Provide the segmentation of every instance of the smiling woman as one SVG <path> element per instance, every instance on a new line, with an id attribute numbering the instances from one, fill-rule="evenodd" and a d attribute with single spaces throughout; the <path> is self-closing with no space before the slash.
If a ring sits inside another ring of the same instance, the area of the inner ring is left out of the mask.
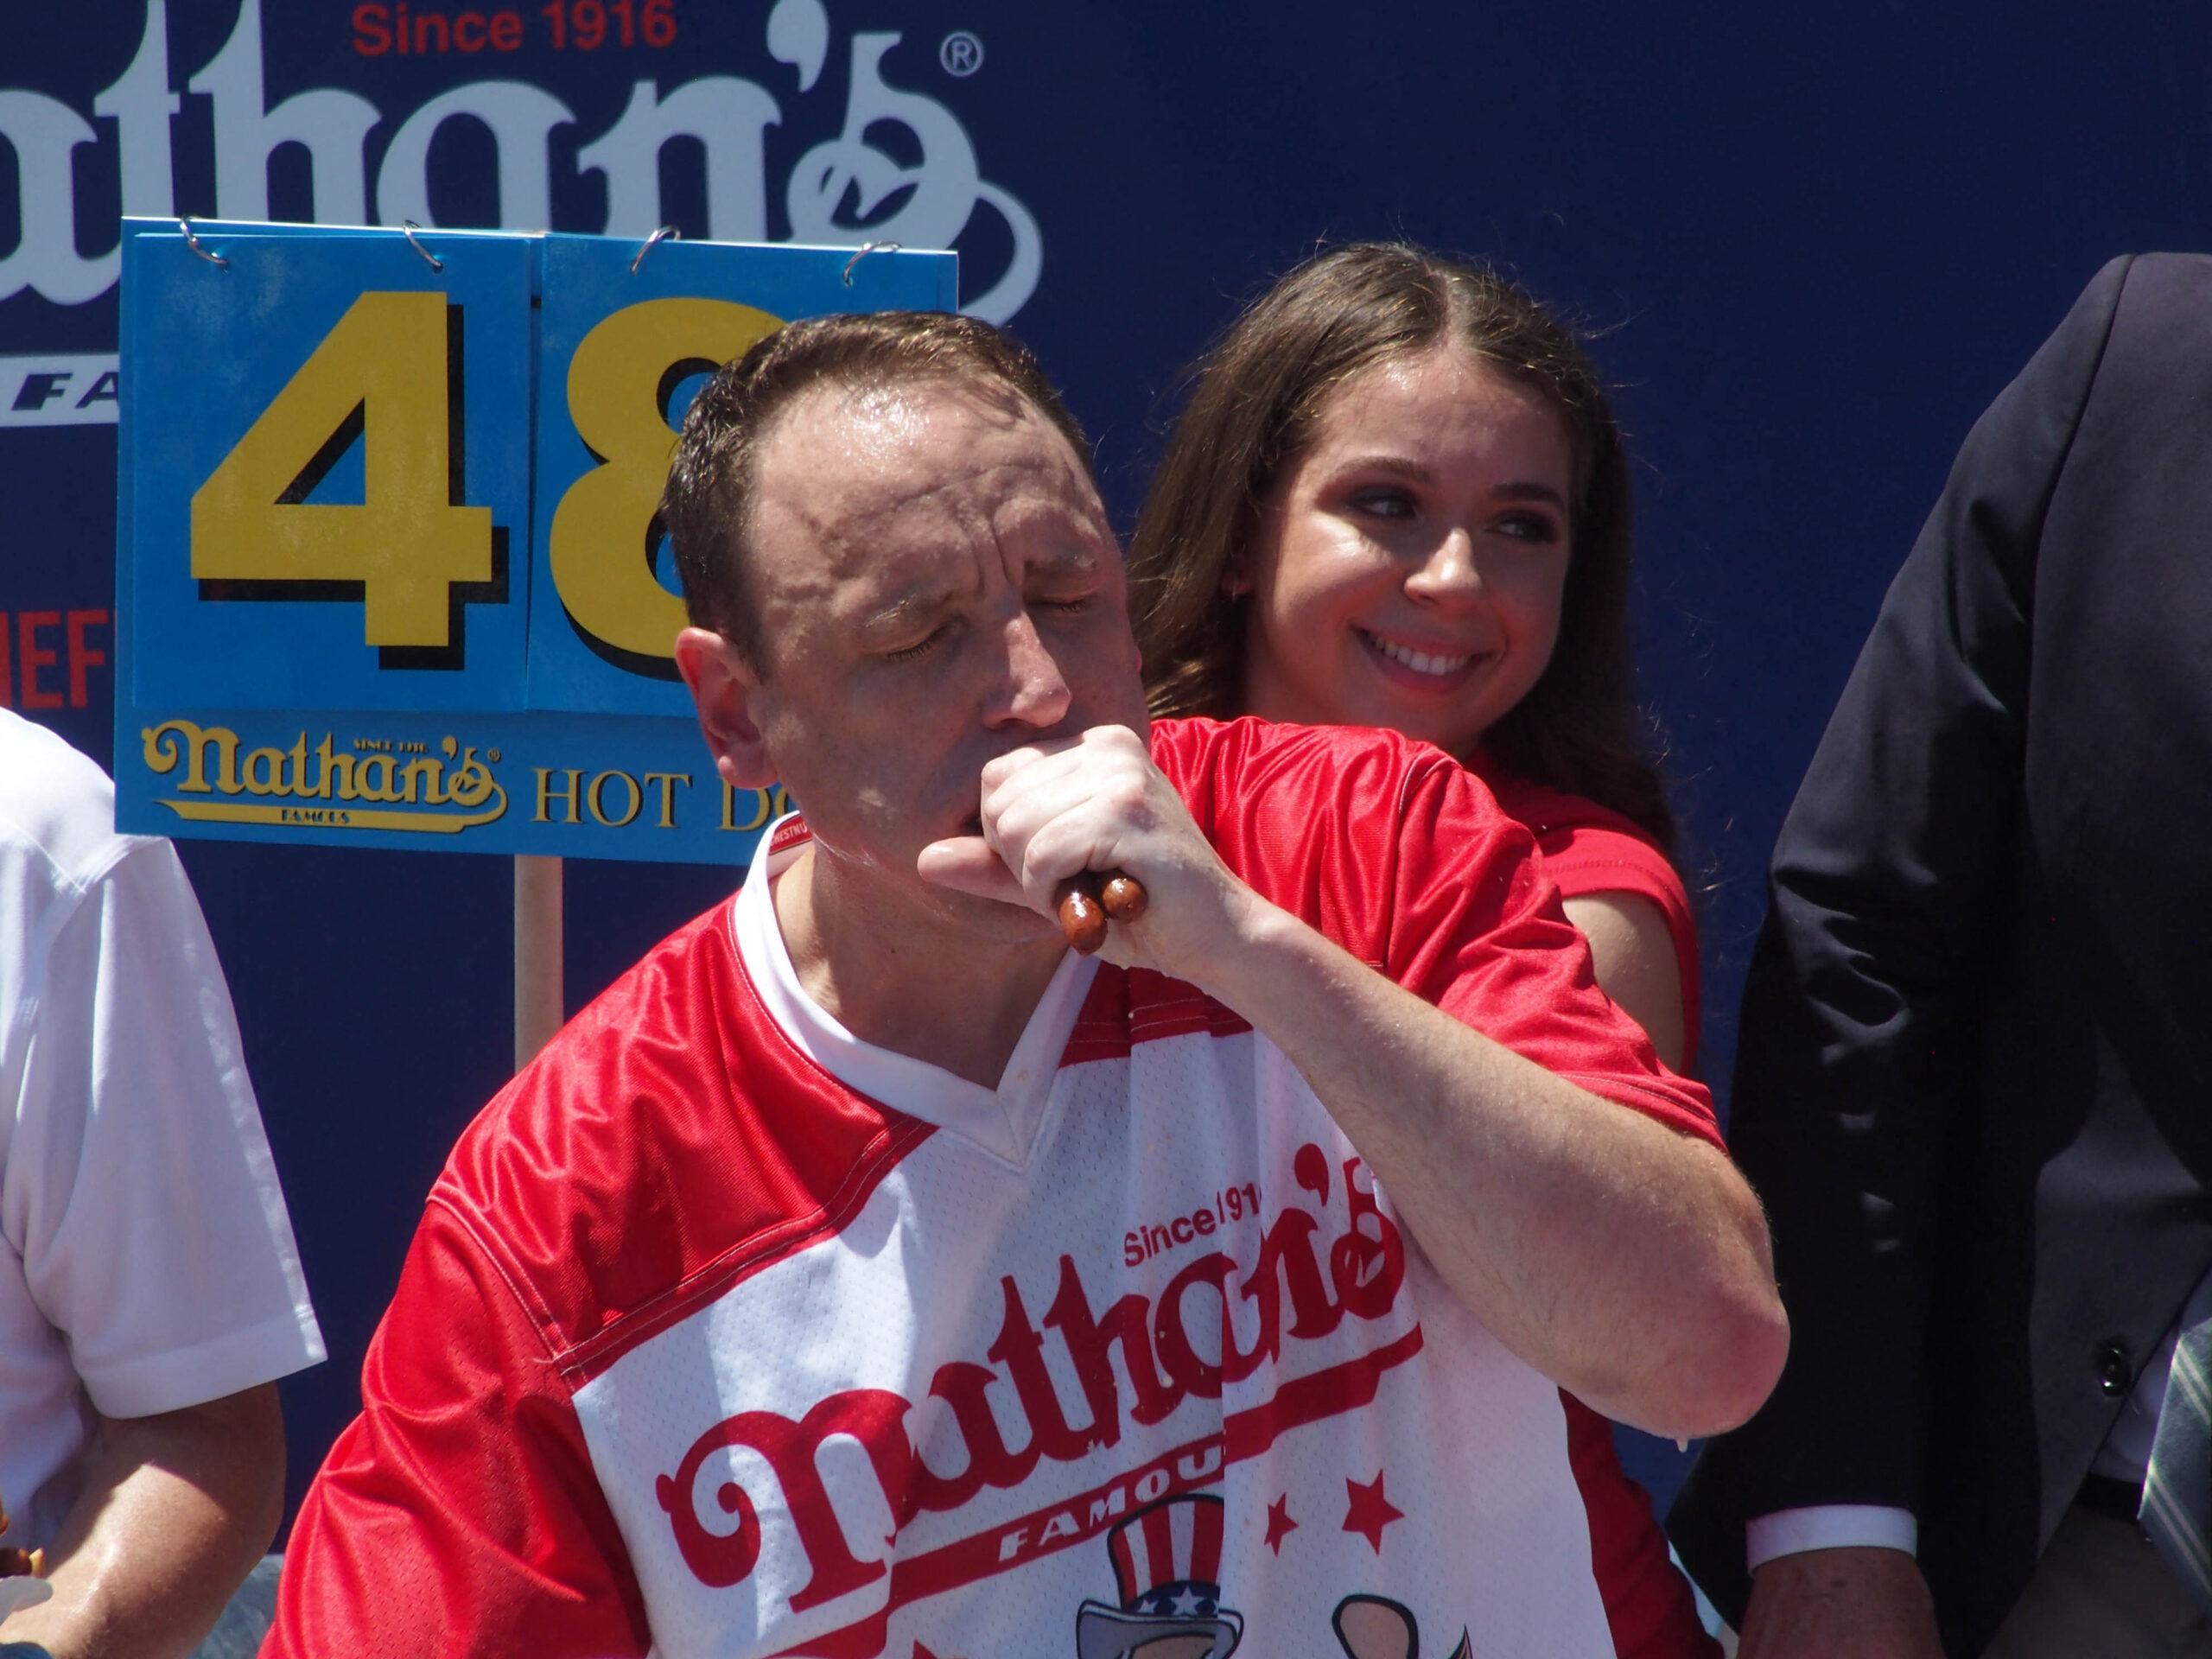
<path id="1" fill-rule="evenodd" d="M 1675 830 L 1656 768 L 1642 747 L 1624 616 L 1631 537 L 1625 455 L 1599 375 L 1570 333 L 1524 293 L 1486 270 L 1399 245 L 1361 245 L 1331 251 L 1291 273 L 1253 304 L 1200 362 L 1139 524 L 1131 556 L 1132 601 L 1153 713 L 1388 727 L 1433 743 L 1471 766 L 1535 836 L 1569 917 L 1587 938 L 1598 981 L 1677 1071 L 1693 1064 L 1697 1022 L 1697 950 L 1687 897 L 1669 856 Z M 1570 1446 L 1591 1516 L 1593 1563 L 1620 1655 L 1668 1659 L 1713 1652 L 1643 1493 L 1623 1473 L 1605 1420 L 1562 1391 Z"/>
<path id="2" fill-rule="evenodd" d="M 1633 822 L 1659 847 L 1671 847 L 1675 830 L 1658 775 L 1643 747 L 1625 621 L 1631 519 L 1626 456 L 1597 371 L 1568 331 L 1522 291 L 1487 271 L 1396 245 L 1354 245 L 1330 251 L 1294 271 L 1252 304 L 1195 368 L 1189 400 L 1157 472 L 1132 548 L 1132 602 L 1156 714 L 1276 713 L 1255 703 L 1259 673 L 1274 677 L 1322 646 L 1266 613 L 1279 555 L 1317 544 L 1333 506 L 1342 557 L 1390 564 L 1405 582 L 1399 601 L 1377 594 L 1366 621 L 1384 636 L 1423 620 L 1403 654 L 1451 660 L 1497 643 L 1477 618 L 1511 575 L 1516 609 L 1526 613 L 1530 566 L 1549 590 L 1547 643 L 1516 663 L 1519 692 L 1500 699 L 1484 673 L 1452 683 L 1420 733 L 1460 756 L 1586 798 Z M 1336 721 L 1398 725 L 1345 707 L 1332 709 Z M 1530 549 L 1528 557 L 1502 563 L 1507 542 Z"/>
<path id="3" fill-rule="evenodd" d="M 1249 594 L 1245 699 L 1252 711 L 1303 722 L 1389 726 L 1465 757 L 1533 689 L 1554 655 L 1567 570 L 1573 457 L 1563 422 L 1541 396 L 1446 345 L 1380 363 L 1348 380 L 1325 403 L 1312 441 L 1272 493 L 1249 549 L 1233 550 L 1227 568 L 1230 591 Z"/>

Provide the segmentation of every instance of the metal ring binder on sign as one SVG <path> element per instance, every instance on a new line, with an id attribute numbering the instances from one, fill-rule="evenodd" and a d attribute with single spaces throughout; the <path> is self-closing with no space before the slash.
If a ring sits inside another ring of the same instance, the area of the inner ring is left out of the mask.
<path id="1" fill-rule="evenodd" d="M 434 272 L 442 272 L 442 260 L 431 253 L 416 238 L 416 232 L 424 227 L 410 219 L 403 220 L 401 229 L 410 248 L 429 264 Z"/>
<path id="2" fill-rule="evenodd" d="M 192 251 L 219 268 L 227 270 L 231 264 L 227 257 L 211 251 L 201 244 L 192 229 L 190 219 L 188 215 L 180 217 L 178 223 L 185 240 Z"/>
<path id="3" fill-rule="evenodd" d="M 899 251 L 902 245 L 897 241 L 865 241 L 858 245 L 843 269 L 842 280 L 844 286 L 850 288 L 853 283 L 853 270 L 855 264 L 863 257 L 872 253 Z"/>
<path id="4" fill-rule="evenodd" d="M 636 274 L 645 257 L 661 241 L 682 239 L 680 230 L 673 225 L 664 225 L 654 231 L 639 249 L 632 260 L 630 268 L 631 274 Z"/>

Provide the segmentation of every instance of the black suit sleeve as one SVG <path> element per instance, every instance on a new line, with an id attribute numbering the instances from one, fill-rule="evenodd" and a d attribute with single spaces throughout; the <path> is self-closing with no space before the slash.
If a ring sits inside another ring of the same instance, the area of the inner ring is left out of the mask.
<path id="1" fill-rule="evenodd" d="M 1748 973 L 1733 1094 L 1732 1149 L 1770 1211 L 1781 1288 L 1793 1323 L 1792 1353 L 1774 1397 L 1751 1424 L 1707 1447 L 1670 1520 L 1685 1558 L 1725 1613 L 1740 1617 L 1747 1517 L 1827 1503 L 1917 1507 L 1923 1332 L 1929 1294 L 1929 1238 L 1944 1186 L 1947 1128 L 1973 1065 L 1974 1002 L 2018 823 L 2037 549 L 2046 512 L 2101 359 L 2127 267 L 2120 261 L 2101 272 L 2060 328 L 1972 430 L 1939 502 L 1890 590 L 1783 829 L 1771 867 L 1769 913 Z"/>

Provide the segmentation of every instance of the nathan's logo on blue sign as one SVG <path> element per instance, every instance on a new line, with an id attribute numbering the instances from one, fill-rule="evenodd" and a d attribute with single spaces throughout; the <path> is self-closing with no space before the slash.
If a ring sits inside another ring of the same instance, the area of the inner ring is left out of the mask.
<path id="1" fill-rule="evenodd" d="M 236 718 L 249 729 L 176 716 L 140 728 L 135 753 L 118 752 L 133 782 L 124 815 L 167 834 L 392 844 L 392 836 L 452 838 L 452 845 L 474 850 L 483 836 L 473 834 L 508 817 L 512 800 L 505 778 L 515 778 L 518 825 L 490 831 L 504 850 L 521 837 L 540 849 L 706 859 L 748 848 L 765 826 L 791 810 L 782 789 L 738 790 L 715 778 L 688 732 L 654 732 L 690 759 L 664 769 L 632 756 L 626 765 L 564 764 L 577 757 L 557 727 L 523 728 L 543 753 L 517 758 L 448 733 L 417 738 L 391 735 L 388 723 L 315 731 L 250 713 Z"/>
<path id="2" fill-rule="evenodd" d="M 276 203 L 289 216 L 325 225 L 421 224 L 447 223 L 528 231 L 560 228 L 642 238 L 683 213 L 664 194 L 664 168 L 697 168 L 701 210 L 683 228 L 711 240 L 952 248 L 978 227 L 991 254 L 967 311 L 1004 322 L 1032 296 L 1041 271 L 1041 232 L 1027 207 L 987 177 L 966 127 L 937 92 L 983 95 L 982 44 L 971 35 L 902 44 L 900 33 L 857 31 L 842 39 L 824 0 L 781 0 L 760 15 L 694 0 L 563 0 L 516 6 L 402 0 L 354 7 L 272 7 L 242 0 L 227 38 L 196 67 L 175 61 L 170 0 L 146 0 L 143 30 L 130 65 L 81 110 L 43 91 L 0 87 L 0 156 L 11 156 L 17 245 L 0 260 L 0 303 L 26 291 L 67 307 L 103 297 L 118 279 L 120 245 L 79 206 L 80 176 L 130 214 L 167 219 L 179 212 L 175 138 L 195 129 L 174 118 L 190 96 L 211 111 L 215 216 L 235 222 L 270 217 L 272 156 L 305 156 L 307 200 Z M 114 419 L 113 359 L 0 358 L 0 379 L 14 390 L 0 424 Z M 484 75 L 402 108 L 347 87 L 314 84 L 271 101 L 271 81 L 297 83 L 302 62 L 321 66 L 315 75 L 382 88 L 409 73 L 480 67 Z M 609 90 L 618 75 L 627 104 L 588 124 L 563 94 Z M 470 172 L 447 133 L 454 122 L 490 137 L 491 156 Z M 809 128 L 823 134 L 776 176 L 775 143 L 801 144 Z M 752 73 L 697 73 L 722 52 L 746 61 Z M 733 15 L 762 16 L 750 41 L 733 36 Z M 10 168 L 0 162 L 0 224 L 9 219 Z M 582 220 L 603 194 L 604 215 Z"/>
<path id="3" fill-rule="evenodd" d="M 343 746 L 327 731 L 314 745 L 302 729 L 288 747 L 246 747 L 232 728 L 174 718 L 141 731 L 142 764 L 171 793 L 157 802 L 188 822 L 454 834 L 500 818 L 508 808 L 506 793 L 486 764 L 501 759 L 496 747 L 482 759 L 448 734 L 431 743 L 356 739 Z"/>

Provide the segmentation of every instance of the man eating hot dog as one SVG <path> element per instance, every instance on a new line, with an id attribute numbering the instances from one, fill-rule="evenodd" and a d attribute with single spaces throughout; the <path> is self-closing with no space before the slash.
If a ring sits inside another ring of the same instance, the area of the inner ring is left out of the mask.
<path id="1" fill-rule="evenodd" d="M 1742 1421 L 1765 1395 L 1787 1344 L 1757 1205 L 1719 1147 L 1704 1090 L 1664 1071 L 1601 994 L 1521 830 L 1444 754 L 1384 734 L 1147 719 L 1116 548 L 1077 426 L 1025 352 L 992 327 L 954 316 L 888 315 L 793 323 L 718 373 L 691 406 L 664 504 L 691 616 L 677 655 L 721 776 L 741 788 L 782 780 L 804 812 L 774 827 L 737 895 L 659 945 L 565 1030 L 467 1131 L 438 1183 L 364 1376 L 364 1412 L 332 1452 L 293 1534 L 273 1654 L 893 1655 L 1321 1652 L 1377 1606 L 1446 1652 L 1472 1627 L 1491 1650 L 1563 1656 L 1612 1652 L 1558 1392 L 1662 1433 L 1704 1434 Z M 1150 896 L 1092 957 L 1070 951 L 1052 916 L 1066 883 L 1122 871 Z M 1129 1262 L 1123 1241 L 1150 1223 L 1205 1211 L 1217 1224 Z"/>

